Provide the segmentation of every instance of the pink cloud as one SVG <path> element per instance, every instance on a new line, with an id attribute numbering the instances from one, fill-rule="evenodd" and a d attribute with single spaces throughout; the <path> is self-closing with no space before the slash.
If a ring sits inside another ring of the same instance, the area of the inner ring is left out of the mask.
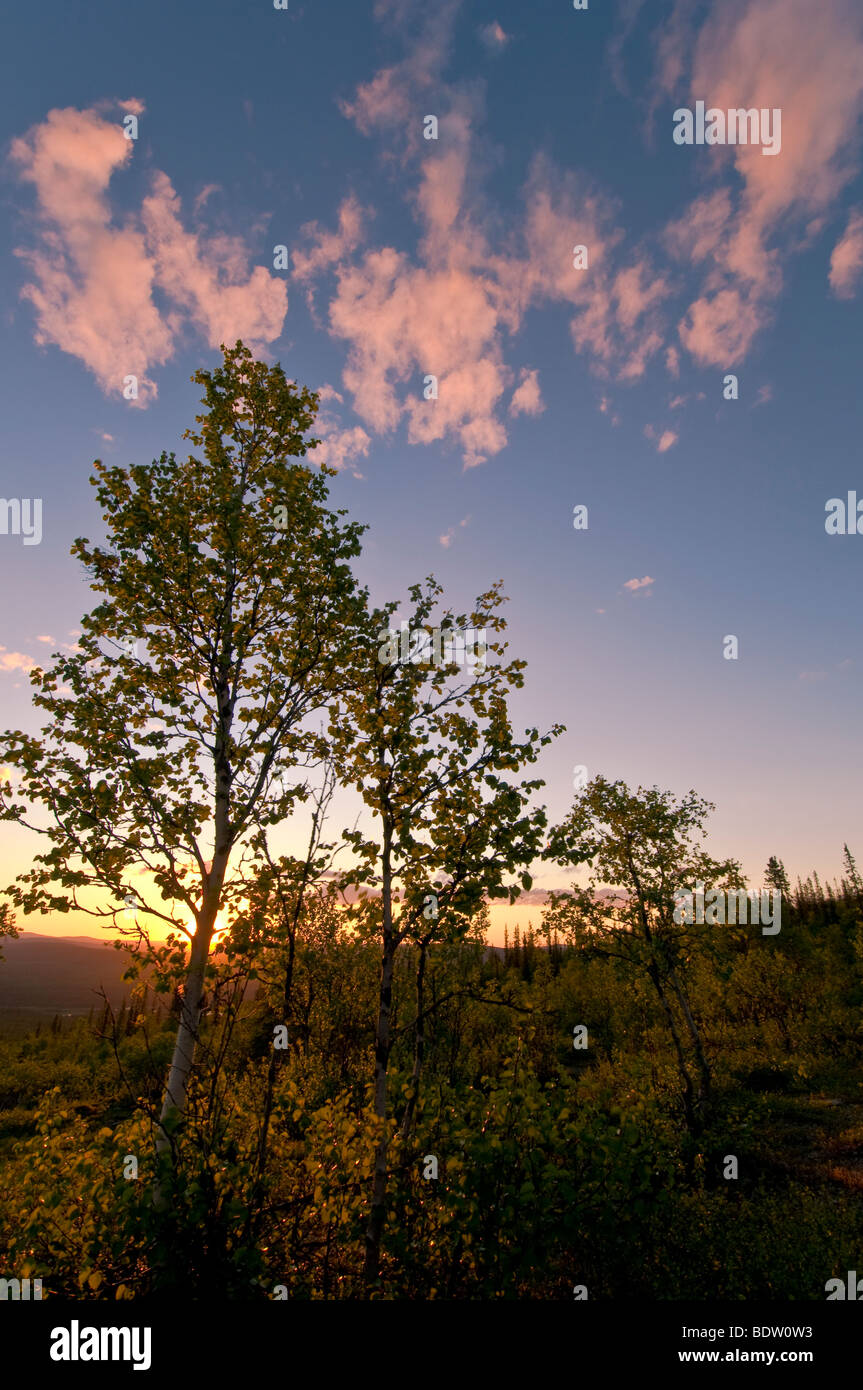
<path id="1" fill-rule="evenodd" d="M 664 453 L 669 449 L 677 442 L 678 436 L 676 432 L 670 429 L 666 429 L 659 435 L 657 435 L 657 430 L 651 423 L 644 426 L 644 433 L 646 437 L 656 442 L 658 453 Z"/>
<path id="2" fill-rule="evenodd" d="M 774 242 L 793 217 L 804 222 L 804 235 L 795 242 L 786 238 L 786 254 L 805 245 L 832 204 L 858 169 L 859 120 L 863 110 L 863 12 L 856 0 L 824 0 L 815 23 L 809 0 L 735 0 L 729 5 L 715 5 L 694 43 L 689 97 L 719 108 L 781 109 L 782 150 L 767 158 L 758 145 L 720 146 L 703 151 L 718 176 L 725 178 L 730 166 L 741 180 L 739 193 L 725 186 L 695 201 L 668 233 L 679 254 L 707 271 L 704 283 L 679 324 L 680 340 L 697 361 L 714 366 L 733 365 L 743 359 L 756 335 L 772 320 L 772 304 L 782 287 L 782 258 Z M 662 77 L 680 87 L 691 37 L 684 23 L 676 29 L 675 61 Z"/>
<path id="3" fill-rule="evenodd" d="M 339 263 L 360 244 L 362 238 L 363 220 L 367 214 L 353 193 L 342 202 L 338 216 L 338 229 L 335 233 L 322 230 L 317 222 L 306 224 L 300 231 L 311 243 L 309 250 L 299 248 L 294 250 L 292 260 L 294 276 L 300 280 L 306 280 Z"/>
<path id="4" fill-rule="evenodd" d="M 541 301 L 570 303 L 576 310 L 569 327 L 577 351 L 592 354 L 594 367 L 604 374 L 614 373 L 621 380 L 634 380 L 643 375 L 648 361 L 664 344 L 657 308 L 670 291 L 667 282 L 638 252 L 630 264 L 616 269 L 613 260 L 623 239 L 623 231 L 615 225 L 615 206 L 600 194 L 587 188 L 571 174 L 564 174 L 543 157 L 536 158 L 525 191 L 527 214 L 525 226 L 526 261 L 514 259 L 507 268 L 510 302 L 521 312 Z M 574 245 L 587 246 L 589 262 L 587 271 L 574 269 Z"/>
<path id="5" fill-rule="evenodd" d="M 521 383 L 514 392 L 510 403 L 509 410 L 510 415 L 515 416 L 522 414 L 536 416 L 545 410 L 538 378 L 538 371 L 534 369 L 522 369 L 521 376 Z"/>
<path id="6" fill-rule="evenodd" d="M 36 192 L 35 247 L 17 250 L 33 275 L 21 294 L 34 305 L 37 343 L 53 344 L 83 361 L 106 393 L 121 393 L 126 375 L 138 377 L 138 406 L 156 396 L 156 385 L 147 373 L 170 358 L 183 323 L 192 322 L 212 348 L 241 336 L 258 347 L 279 335 L 288 304 L 285 284 L 260 266 L 248 273 L 248 254 L 239 238 L 213 237 L 206 241 L 182 228 L 180 203 L 165 173 L 154 172 L 151 192 L 140 208 L 117 227 L 108 198 L 109 181 L 131 158 L 134 142 L 125 139 L 120 122 L 109 121 L 95 109 L 80 111 L 68 108 L 51 111 L 43 122 L 12 142 L 11 159 Z M 123 102 L 122 110 L 144 110 L 140 102 Z M 154 300 L 156 290 L 169 302 L 162 311 Z"/>
<path id="7" fill-rule="evenodd" d="M 635 578 L 625 582 L 623 587 L 629 591 L 634 592 L 651 585 L 655 582 L 652 577 L 646 576 L 640 579 Z"/>
<path id="8" fill-rule="evenodd" d="M 410 443 L 430 443 L 453 435 L 461 441 L 467 467 L 483 461 L 489 452 L 498 452 L 506 442 L 506 433 L 494 414 L 512 375 L 503 363 L 500 345 L 496 339 L 497 316 L 489 289 L 483 278 L 454 269 L 431 271 L 411 265 L 406 257 L 389 248 L 366 255 L 360 265 L 340 272 L 337 294 L 330 306 L 330 330 L 350 343 L 343 378 L 358 416 L 379 432 L 388 432 L 405 416 Z M 438 399 L 425 399 L 421 381 L 429 374 L 438 377 Z M 413 392 L 402 400 L 395 387 L 412 377 L 417 382 Z"/>
<path id="9" fill-rule="evenodd" d="M 321 440 L 311 456 L 315 462 L 323 463 L 340 470 L 352 464 L 354 460 L 368 455 L 371 442 L 370 436 L 361 426 L 345 428 L 323 426 L 319 416 L 315 428 Z M 353 467 L 352 474 L 359 479 L 364 476 Z"/>
<path id="10" fill-rule="evenodd" d="M 157 171 L 153 179 L 153 193 L 143 201 L 142 213 L 147 245 L 158 286 L 177 305 L 181 306 L 205 337 L 211 349 L 241 338 L 254 348 L 278 338 L 287 310 L 287 293 L 284 282 L 259 265 L 248 275 L 248 254 L 240 238 L 223 236 L 211 237 L 205 246 L 197 235 L 184 231 L 180 219 L 180 202 L 167 176 Z"/>
<path id="11" fill-rule="evenodd" d="M 484 159 L 478 159 L 476 129 L 481 100 L 476 88 L 446 86 L 440 76 L 451 33 L 452 5 L 430 19 L 409 56 L 378 74 L 341 108 L 364 132 L 381 131 L 399 148 L 402 163 L 416 155 L 416 176 L 405 192 L 420 231 L 413 255 L 392 246 L 362 247 L 357 203 L 342 204 L 336 231 L 308 227 L 309 249 L 294 255 L 295 274 L 312 286 L 325 271 L 334 269 L 337 283 L 329 303 L 327 327 L 347 348 L 341 383 L 364 427 L 383 434 L 404 426 L 410 444 L 440 443 L 460 448 L 465 468 L 477 467 L 507 444 L 506 416 L 537 412 L 543 407 L 536 374 L 516 376 L 506 360 L 505 346 L 532 307 L 561 303 L 571 311 L 570 330 L 576 351 L 588 355 L 596 372 L 623 380 L 639 380 L 653 357 L 668 346 L 661 316 L 671 286 L 637 249 L 624 258 L 618 253 L 623 237 L 614 203 L 541 157 L 534 160 L 524 191 L 524 212 L 505 226 L 490 224 L 477 192 Z M 438 119 L 438 141 L 424 142 L 419 133 L 424 91 L 433 85 L 436 95 L 432 109 Z M 589 267 L 574 265 L 574 246 L 587 246 Z M 436 377 L 436 394 L 423 389 L 429 376 Z"/>
<path id="12" fill-rule="evenodd" d="M 813 24 L 810 0 L 738 0 L 731 6 L 716 6 L 701 32 L 696 49 L 692 87 L 718 108 L 761 107 L 782 109 L 782 149 L 778 156 L 765 157 L 757 146 L 729 146 L 735 166 L 745 182 L 745 207 L 761 230 L 798 204 L 810 213 L 824 210 L 855 173 L 855 127 L 863 106 L 863 13 L 855 0 L 823 0 L 818 9 L 818 24 Z"/>
<path id="13" fill-rule="evenodd" d="M 765 326 L 769 316 L 767 306 L 758 299 L 748 298 L 735 288 L 724 288 L 712 295 L 705 295 L 693 302 L 678 327 L 681 341 L 693 357 L 702 364 L 721 365 L 735 365 L 743 359 L 757 333 Z"/>
<path id="14" fill-rule="evenodd" d="M 445 548 L 449 548 L 456 533 L 457 527 L 453 526 L 448 529 L 447 532 L 439 537 L 439 543 Z M 461 520 L 458 524 L 458 528 L 462 528 L 466 527 L 470 520 L 470 515 Z"/>
<path id="15" fill-rule="evenodd" d="M 340 470 L 349 469 L 355 478 L 362 479 L 364 475 L 354 466 L 356 459 L 367 457 L 371 444 L 371 436 L 360 426 L 343 426 L 339 413 L 332 408 L 333 404 L 343 405 L 344 397 L 328 383 L 318 389 L 319 411 L 315 421 L 314 433 L 321 440 L 311 456 L 315 462 L 325 464 Z"/>
<path id="16" fill-rule="evenodd" d="M 217 184 L 206 184 L 195 197 L 193 206 L 196 213 L 200 211 L 213 194 L 222 191 L 221 186 Z"/>
<path id="17" fill-rule="evenodd" d="M 497 52 L 504 48 L 509 41 L 510 37 L 504 30 L 499 22 L 496 20 L 484 26 L 479 31 L 481 39 L 490 52 Z"/>
<path id="18" fill-rule="evenodd" d="M 0 670 L 8 671 L 19 670 L 28 672 L 35 668 L 37 664 L 31 657 L 19 652 L 10 652 L 4 647 L 0 646 Z"/>
<path id="19" fill-rule="evenodd" d="M 401 62 L 380 70 L 370 81 L 359 86 L 353 100 L 340 102 L 341 112 L 356 124 L 359 130 L 367 135 L 380 130 L 400 130 L 410 148 L 415 148 L 420 139 L 422 112 L 418 115 L 417 98 L 438 88 L 440 74 L 448 53 L 454 19 L 460 0 L 444 0 L 429 11 L 415 45 Z M 405 6 L 397 2 L 391 6 L 379 6 L 375 12 L 379 18 L 392 11 L 396 22 L 406 27 L 413 16 Z"/>
<path id="20" fill-rule="evenodd" d="M 850 215 L 845 231 L 833 250 L 831 257 L 829 279 L 831 288 L 838 297 L 844 299 L 853 298 L 863 269 L 863 209 L 857 208 Z"/>

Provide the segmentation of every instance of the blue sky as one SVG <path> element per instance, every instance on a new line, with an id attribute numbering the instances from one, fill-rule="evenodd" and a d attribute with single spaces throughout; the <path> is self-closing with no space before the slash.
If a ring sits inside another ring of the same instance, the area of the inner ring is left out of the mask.
<path id="1" fill-rule="evenodd" d="M 313 3 L 122 7 L 95 2 L 82 9 L 57 3 L 19 8 L 5 25 L 14 61 L 0 94 L 5 156 L 0 245 L 4 400 L 3 497 L 43 498 L 43 543 L 0 534 L 0 704 L 6 726 L 33 727 L 26 666 L 73 637 L 90 597 L 69 545 L 101 530 L 87 474 L 94 456 L 126 465 L 176 448 L 198 405 L 193 370 L 216 363 L 221 335 L 235 330 L 299 381 L 324 392 L 324 438 L 339 471 L 332 498 L 370 526 L 358 572 L 382 601 L 433 570 L 458 610 L 496 579 L 505 581 L 511 650 L 529 662 L 525 689 L 512 702 L 517 725 L 568 725 L 541 765 L 552 815 L 568 808 L 574 764 L 640 784 L 695 790 L 717 803 L 710 847 L 740 857 L 754 882 L 774 852 L 796 873 L 838 874 L 844 839 L 860 852 L 861 535 L 827 536 L 825 502 L 862 488 L 859 289 L 863 252 L 860 116 L 863 109 L 863 16 L 852 0 L 736 0 L 727 4 L 562 3 Z M 675 145 L 672 113 L 696 103 L 782 109 L 782 150 Z M 28 854 L 28 837 L 7 829 L 0 863 L 14 873 Z M 127 371 L 144 383 L 137 403 L 120 393 Z M 439 375 L 439 400 L 423 402 L 424 373 Z M 290 270 L 273 270 L 273 245 L 289 247 Z M 588 530 L 572 529 L 573 505 L 589 506 Z M 738 376 L 739 400 L 722 399 L 726 373 Z M 124 141 L 120 123 L 137 112 L 138 139 Z M 573 269 L 574 244 L 588 245 L 589 268 Z M 726 634 L 739 638 L 738 660 L 722 659 Z M 438 140 L 422 138 L 427 113 L 439 117 Z"/>

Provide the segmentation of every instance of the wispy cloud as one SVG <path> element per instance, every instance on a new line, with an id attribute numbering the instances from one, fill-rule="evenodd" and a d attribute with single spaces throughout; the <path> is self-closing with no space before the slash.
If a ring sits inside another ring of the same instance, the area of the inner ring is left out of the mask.
<path id="1" fill-rule="evenodd" d="M 449 548 L 456 534 L 457 529 L 466 527 L 470 521 L 470 516 L 467 516 L 458 523 L 458 528 L 455 526 L 449 528 L 448 531 L 439 537 L 440 544 L 445 548 Z"/>
<path id="2" fill-rule="evenodd" d="M 108 195 L 111 178 L 130 162 L 135 141 L 125 139 L 120 120 L 108 120 L 100 107 L 55 109 L 23 136 L 13 140 L 10 153 L 21 178 L 35 186 L 36 204 L 31 246 L 16 249 L 33 276 L 21 292 L 35 310 L 37 343 L 55 345 L 84 363 L 106 393 L 121 394 L 126 375 L 138 377 L 138 406 L 144 405 L 158 393 L 149 371 L 171 358 L 180 331 L 191 324 L 212 348 L 240 337 L 258 348 L 278 338 L 288 307 L 286 284 L 260 265 L 249 271 L 249 251 L 240 238 L 217 235 L 206 238 L 183 228 L 180 201 L 166 173 L 153 171 L 150 194 L 117 225 Z M 120 102 L 120 113 L 143 110 L 142 102 Z"/>
<path id="3" fill-rule="evenodd" d="M 863 209 L 857 208 L 852 211 L 842 236 L 833 249 L 830 263 L 829 282 L 834 294 L 843 299 L 853 298 L 863 271 Z"/>
<path id="4" fill-rule="evenodd" d="M 479 33 L 483 43 L 490 52 L 499 52 L 510 42 L 510 37 L 504 30 L 498 20 L 496 20 L 480 28 Z"/>
<path id="5" fill-rule="evenodd" d="M 702 287 L 678 325 L 682 344 L 701 365 L 734 365 L 743 359 L 756 335 L 772 320 L 774 303 L 783 286 L 783 263 L 794 250 L 806 245 L 807 235 L 778 239 L 795 218 L 804 229 L 815 228 L 858 169 L 860 116 L 863 112 L 863 12 L 856 0 L 822 0 L 815 25 L 809 0 L 735 0 L 730 6 L 714 4 L 696 38 L 691 24 L 682 20 L 674 29 L 676 41 L 666 52 L 659 82 L 665 92 L 683 95 L 684 72 L 690 67 L 689 100 L 708 98 L 715 108 L 779 108 L 782 113 L 782 148 L 778 157 L 765 158 L 757 145 L 718 146 L 709 153 L 722 186 L 697 199 L 668 229 L 676 253 L 704 272 Z M 838 282 L 844 284 L 845 256 L 851 265 L 855 257 L 853 236 L 839 258 Z M 728 177 L 733 169 L 737 186 Z"/>

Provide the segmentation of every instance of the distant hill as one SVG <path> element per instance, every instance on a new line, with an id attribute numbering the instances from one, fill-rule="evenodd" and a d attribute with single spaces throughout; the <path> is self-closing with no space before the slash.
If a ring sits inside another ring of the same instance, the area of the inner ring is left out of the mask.
<path id="1" fill-rule="evenodd" d="M 0 1010 L 87 1014 L 92 1006 L 99 1007 L 100 999 L 96 991 L 102 986 L 113 1007 L 118 1008 L 124 998 L 128 999 L 133 985 L 121 979 L 129 963 L 128 953 L 114 950 L 109 941 L 86 937 L 56 937 L 24 932 L 16 939 L 4 939 L 2 943 L 3 958 L 0 962 Z"/>

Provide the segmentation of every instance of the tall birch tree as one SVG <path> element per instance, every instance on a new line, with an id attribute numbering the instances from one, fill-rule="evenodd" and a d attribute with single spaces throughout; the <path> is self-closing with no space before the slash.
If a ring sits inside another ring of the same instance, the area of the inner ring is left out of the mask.
<path id="1" fill-rule="evenodd" d="M 355 672 L 356 687 L 348 698 L 343 738 L 333 741 L 341 778 L 357 788 L 372 816 L 369 829 L 344 832 L 358 858 L 353 883 L 374 889 L 363 909 L 380 935 L 381 956 L 377 1016 L 375 1025 L 373 1101 L 378 1130 L 365 1250 L 364 1280 L 370 1289 L 378 1280 L 385 1221 L 389 1142 L 388 1089 L 395 962 L 399 945 L 409 941 L 420 950 L 420 970 L 431 942 L 463 938 L 487 897 L 514 898 L 532 883 L 526 868 L 540 853 L 546 820 L 543 810 L 529 805 L 542 780 L 517 781 L 507 775 L 535 762 L 542 747 L 561 729 L 542 735 L 532 728 L 517 740 L 508 712 L 507 693 L 523 684 L 524 660 L 504 661 L 505 643 L 495 640 L 505 627 L 499 585 L 478 598 L 472 614 L 456 616 L 447 609 L 432 623 L 443 590 L 433 580 L 411 587 L 405 643 L 401 631 L 387 637 L 395 603 L 378 612 Z M 413 1073 L 409 1083 L 409 1105 L 414 1100 L 422 1057 L 422 978 L 421 974 Z M 479 630 L 493 641 L 466 637 L 461 648 L 458 635 Z"/>
<path id="2" fill-rule="evenodd" d="M 350 562 L 359 553 L 362 528 L 328 507 L 327 469 L 305 463 L 318 396 L 290 382 L 279 365 L 268 367 L 238 341 L 215 370 L 195 372 L 205 408 L 185 435 L 195 449 L 184 462 L 165 452 L 149 466 L 109 467 L 97 460 L 92 479 L 108 530 L 105 546 L 78 538 L 71 551 L 84 564 L 99 602 L 82 620 L 77 652 L 55 655 L 52 666 L 31 672 L 35 705 L 49 716 L 39 736 L 13 730 L 0 737 L 0 757 L 12 773 L 2 792 L 2 816 L 38 831 L 47 846 L 7 892 L 25 912 L 84 912 L 121 930 L 132 913 L 142 942 L 157 925 L 186 950 L 178 1031 L 161 1109 L 157 1146 L 163 1152 L 184 1110 L 195 1056 L 207 964 L 214 938 L 262 864 L 263 829 L 286 821 L 309 793 L 309 778 L 327 752 L 316 724 L 335 718 L 340 689 L 360 632 L 364 632 L 365 593 L 357 588 Z"/>

